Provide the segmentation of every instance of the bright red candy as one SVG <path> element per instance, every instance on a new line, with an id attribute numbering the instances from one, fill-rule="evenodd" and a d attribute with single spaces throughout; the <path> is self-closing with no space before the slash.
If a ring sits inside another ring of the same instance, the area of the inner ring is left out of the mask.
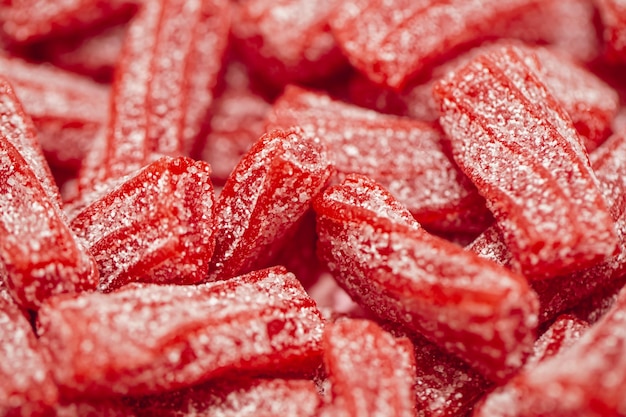
<path id="1" fill-rule="evenodd" d="M 335 0 L 247 0 L 234 6 L 233 33 L 235 45 L 246 63 L 256 72 L 275 85 L 280 86 L 293 82 L 309 82 L 324 78 L 335 73 L 345 65 L 346 61 L 335 41 L 328 23 L 329 16 L 341 1 Z"/>
<path id="2" fill-rule="evenodd" d="M 221 380 L 189 389 L 142 399 L 133 404 L 137 417 L 169 417 L 192 416 L 246 417 L 315 417 L 321 404 L 321 399 L 313 382 L 309 380 L 288 379 L 242 379 L 229 381 Z"/>
<path id="3" fill-rule="evenodd" d="M 538 2 L 534 0 L 456 0 L 443 2 L 435 0 L 354 0 L 341 3 L 331 19 L 331 26 L 339 44 L 352 64 L 374 82 L 399 89 L 412 77 L 431 64 L 447 55 L 456 47 L 485 38 L 496 22 L 505 21 Z"/>
<path id="4" fill-rule="evenodd" d="M 323 409 L 320 415 L 326 417 L 365 417 L 370 416 L 409 417 L 416 416 L 414 398 L 415 362 L 411 343 L 406 339 L 396 339 L 373 322 L 367 320 L 341 319 L 325 327 L 323 342 L 325 367 L 330 384 L 331 393 L 330 404 Z"/>
<path id="5" fill-rule="evenodd" d="M 39 312 L 40 341 L 50 353 L 55 364 L 54 377 L 66 397 L 106 397 L 115 394 L 151 394 L 189 386 L 221 376 L 238 376 L 242 373 L 271 373 L 277 370 L 313 369 L 319 364 L 323 323 L 314 301 L 310 299 L 294 276 L 279 267 L 256 272 L 230 280 L 196 286 L 153 285 L 147 284 L 126 287 L 109 294 L 93 293 L 52 298 Z"/>
<path id="6" fill-rule="evenodd" d="M 476 189 L 446 153 L 443 133 L 436 126 L 418 121 L 381 114 L 331 99 L 327 94 L 310 91 L 290 85 L 276 102 L 267 122 L 272 127 L 302 126 L 305 131 L 320 138 L 327 146 L 336 169 L 339 182 L 349 173 L 360 173 L 374 179 L 384 186 L 400 201 L 407 206 L 415 218 L 425 227 L 432 230 L 456 230 L 480 232 L 491 223 L 492 219 Z"/>
<path id="7" fill-rule="evenodd" d="M 51 164 L 64 168 L 75 170 L 80 166 L 97 134 L 105 126 L 108 109 L 107 105 L 109 92 L 107 88 L 92 81 L 58 69 L 28 63 L 16 58 L 0 57 L 0 71 L 11 83 L 24 107 L 25 112 L 32 118 L 38 133 L 38 139 L 46 157 Z"/>
<path id="8" fill-rule="evenodd" d="M 97 261 L 100 274 L 99 291 L 109 291 L 131 282 L 174 283 L 181 284 L 198 283 L 206 278 L 215 243 L 214 229 L 215 225 L 215 200 L 208 164 L 182 157 L 178 158 L 163 157 L 111 189 L 74 214 L 70 225 L 78 237 L 82 239 Z"/>
<path id="9" fill-rule="evenodd" d="M 507 385 L 489 395 L 481 406 L 475 410 L 474 417 L 499 416 L 508 417 L 519 416 L 530 417 L 551 416 L 568 417 L 578 416 L 601 417 L 623 415 L 626 408 L 626 398 L 624 394 L 626 385 L 626 290 L 622 290 L 613 308 L 570 347 L 539 363 L 535 366 L 529 366 Z"/>
<path id="10" fill-rule="evenodd" d="M 358 303 L 384 319 L 399 323 L 414 332 L 421 333 L 431 341 L 457 355 L 491 379 L 498 380 L 506 379 L 521 365 L 531 346 L 537 321 L 538 302 L 525 279 L 492 262 L 483 259 L 447 241 L 428 234 L 417 225 L 406 221 L 406 214 L 385 202 L 393 199 L 384 189 L 365 177 L 350 175 L 342 185 L 329 188 L 316 200 L 314 207 L 318 215 L 319 254 L 340 284 Z"/>
<path id="11" fill-rule="evenodd" d="M 549 278 L 601 263 L 616 252 L 618 243 L 613 220 L 610 215 L 585 151 L 569 117 L 525 61 L 531 58 L 514 46 L 505 46 L 476 58 L 435 85 L 434 92 L 442 111 L 440 122 L 451 139 L 452 152 L 461 169 L 469 176 L 486 199 L 515 262 L 515 268 L 525 275 Z"/>
<path id="12" fill-rule="evenodd" d="M 2 282 L 4 277 L 0 276 L 0 355 L 1 359 L 0 364 L 0 416 L 36 416 L 50 414 L 50 408 L 57 403 L 58 393 L 50 372 L 49 365 L 27 318 L 8 293 Z"/>
<path id="13" fill-rule="evenodd" d="M 597 0 L 596 2 L 603 25 L 603 35 L 607 52 L 610 58 L 622 62 L 626 62 L 626 1 L 622 0 Z"/>
<path id="14" fill-rule="evenodd" d="M 179 156 L 188 148 L 187 141 L 193 141 L 200 130 L 212 98 L 211 90 L 215 85 L 228 38 L 229 20 L 229 6 L 227 0 L 206 0 L 189 3 L 185 0 L 157 0 L 145 2 L 129 27 L 113 85 L 110 120 L 105 137 L 104 146 L 96 147 L 95 154 L 84 175 L 87 189 L 95 183 L 120 177 L 141 168 L 157 156 L 164 155 Z"/>
<path id="15" fill-rule="evenodd" d="M 262 136 L 234 170 L 221 192 L 216 206 L 217 234 L 216 248 L 212 259 L 209 280 L 226 279 L 268 265 L 295 231 L 295 228 L 310 206 L 312 199 L 318 195 L 329 179 L 333 171 L 330 160 L 320 139 L 306 135 L 299 127 L 286 130 L 276 130 Z"/>

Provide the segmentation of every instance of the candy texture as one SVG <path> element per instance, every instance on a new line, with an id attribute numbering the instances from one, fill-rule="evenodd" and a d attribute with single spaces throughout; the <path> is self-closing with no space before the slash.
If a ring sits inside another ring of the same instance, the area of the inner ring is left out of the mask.
<path id="1" fill-rule="evenodd" d="M 280 267 L 256 272 L 230 280 L 198 286 L 143 285 L 126 287 L 110 294 L 91 293 L 73 297 L 55 297 L 40 311 L 39 320 L 40 341 L 50 352 L 55 364 L 54 373 L 55 379 L 66 396 L 106 397 L 115 394 L 146 394 L 190 386 L 215 377 L 251 372 L 270 372 L 276 369 L 312 367 L 319 363 L 322 320 L 318 310 L 294 277 Z"/>
<path id="2" fill-rule="evenodd" d="M 323 409 L 321 416 L 354 417 L 380 416 L 401 417 L 415 417 L 414 400 L 414 385 L 415 365 L 411 343 L 406 339 L 396 339 L 371 321 L 344 319 L 328 325 L 325 330 L 323 340 L 325 365 L 331 388 L 331 403 Z"/>
<path id="3" fill-rule="evenodd" d="M 109 291 L 131 282 L 176 283 L 180 284 L 197 283 L 206 278 L 215 243 L 214 228 L 214 191 L 209 177 L 211 168 L 205 163 L 182 157 L 178 158 L 163 157 L 127 179 L 122 183 L 75 214 L 70 225 L 78 237 L 82 238 L 98 263 L 100 274 L 99 291 Z"/>
<path id="4" fill-rule="evenodd" d="M 600 263 L 616 252 L 618 242 L 614 225 L 579 137 L 562 108 L 526 63 L 526 56 L 514 47 L 508 46 L 478 57 L 437 84 L 433 90 L 442 110 L 441 124 L 450 137 L 453 154 L 460 167 L 475 183 L 494 215 L 507 245 L 513 256 L 515 268 L 526 275 L 552 277 Z"/>
<path id="5" fill-rule="evenodd" d="M 431 235 L 405 220 L 406 215 L 384 202 L 393 199 L 385 190 L 365 177 L 349 176 L 343 184 L 328 189 L 316 201 L 314 206 L 318 216 L 319 253 L 340 284 L 355 300 L 381 318 L 402 324 L 457 355 L 491 379 L 500 380 L 507 378 L 521 365 L 530 349 L 537 320 L 538 302 L 524 279 L 449 242 Z"/>
<path id="6" fill-rule="evenodd" d="M 610 57 L 618 61 L 626 62 L 626 2 L 623 0 L 597 0 L 596 2 L 603 25 L 603 35 L 608 53 Z"/>
<path id="7" fill-rule="evenodd" d="M 209 280 L 224 279 L 268 265 L 289 237 L 295 232 L 295 228 L 310 206 L 312 200 L 326 184 L 332 172 L 331 162 L 321 141 L 317 138 L 306 135 L 301 129 L 295 128 L 287 130 L 276 130 L 264 135 L 240 162 L 221 191 L 216 207 L 217 229 L 217 241 L 211 264 Z"/>
<path id="8" fill-rule="evenodd" d="M 442 131 L 433 125 L 408 119 L 384 115 L 331 99 L 328 95 L 289 86 L 274 105 L 267 122 L 271 127 L 298 125 L 310 134 L 318 137 L 326 144 L 337 171 L 337 181 L 342 180 L 347 174 L 358 173 L 366 175 L 380 183 L 405 205 L 424 227 L 435 230 L 462 230 L 481 231 L 490 224 L 492 219 L 476 189 L 445 152 Z"/>

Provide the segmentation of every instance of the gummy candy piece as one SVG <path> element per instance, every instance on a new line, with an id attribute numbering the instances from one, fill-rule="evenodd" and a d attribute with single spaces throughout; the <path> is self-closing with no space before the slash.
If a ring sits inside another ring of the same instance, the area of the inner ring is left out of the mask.
<path id="1" fill-rule="evenodd" d="M 525 275 L 549 278 L 601 263 L 616 252 L 618 241 L 612 220 L 585 152 L 569 118 L 528 64 L 526 55 L 514 46 L 504 46 L 500 49 L 479 56 L 438 83 L 433 89 L 442 111 L 441 124 L 450 137 L 453 155 L 461 168 L 472 180 L 486 199 L 515 262 L 515 268 Z"/>
<path id="2" fill-rule="evenodd" d="M 211 164 L 213 181 L 223 184 L 241 159 L 264 132 L 264 121 L 271 108 L 270 104 L 259 92 L 255 91 L 254 84 L 247 69 L 239 62 L 233 61 L 226 67 L 224 90 L 214 100 L 211 109 L 210 131 L 201 152 L 202 159 Z"/>
<path id="3" fill-rule="evenodd" d="M 221 380 L 213 384 L 208 384 L 154 397 L 142 398 L 133 405 L 136 410 L 137 417 L 169 417 L 192 416 L 249 417 L 312 417 L 317 416 L 317 411 L 321 404 L 321 399 L 313 382 L 308 380 L 290 379 L 245 379 L 229 381 Z"/>
<path id="4" fill-rule="evenodd" d="M 330 405 L 323 409 L 320 416 L 363 417 L 377 415 L 400 417 L 408 417 L 415 416 L 414 393 L 415 363 L 412 346 L 408 339 L 396 339 L 373 322 L 366 320 L 342 319 L 326 326 L 323 339 L 324 361 L 332 392 Z"/>
<path id="5" fill-rule="evenodd" d="M 384 115 L 331 99 L 327 94 L 304 90 L 294 86 L 288 86 L 283 94 L 275 103 L 268 120 L 270 127 L 286 127 L 297 124 L 310 134 L 321 138 L 328 147 L 340 181 L 349 173 L 362 173 L 378 181 L 403 203 L 424 227 L 435 230 L 461 230 L 482 231 L 491 223 L 492 219 L 476 189 L 444 151 L 443 134 L 440 129 L 432 125 L 413 120 Z"/>
<path id="6" fill-rule="evenodd" d="M 589 327 L 589 323 L 570 315 L 560 315 L 537 340 L 534 345 L 532 353 L 523 367 L 529 369 L 541 362 L 558 354 L 574 345 L 587 330 Z"/>
<path id="7" fill-rule="evenodd" d="M 324 147 L 319 139 L 306 135 L 299 127 L 286 130 L 276 130 L 262 136 L 236 168 L 222 190 L 216 206 L 217 230 L 217 241 L 210 268 L 209 280 L 226 279 L 268 265 L 277 254 L 287 240 L 292 236 L 299 221 L 310 206 L 312 200 L 324 187 L 332 173 L 332 167 Z"/>
<path id="8" fill-rule="evenodd" d="M 0 57 L 0 71 L 11 83 L 24 107 L 24 111 L 32 118 L 37 131 L 40 144 L 46 157 L 53 165 L 67 169 L 77 169 L 86 155 L 96 134 L 105 124 L 107 111 L 108 89 L 92 81 L 61 70 L 28 63 L 16 58 Z"/>
<path id="9" fill-rule="evenodd" d="M 55 407 L 55 417 L 134 417 L 138 415 L 131 407 L 126 405 L 120 398 L 113 398 L 112 399 L 84 400 L 78 400 L 75 402 L 65 402 Z"/>
<path id="10" fill-rule="evenodd" d="M 457 355 L 490 379 L 503 380 L 510 376 L 522 363 L 532 344 L 538 304 L 525 279 L 452 243 L 436 237 L 403 220 L 404 216 L 395 209 L 381 203 L 384 199 L 371 196 L 386 195 L 386 199 L 393 199 L 383 188 L 364 177 L 350 176 L 341 185 L 328 188 L 313 204 L 318 216 L 318 252 L 340 284 L 353 299 L 380 318 L 398 323 L 414 332 L 421 333 L 431 341 Z"/>
<path id="11" fill-rule="evenodd" d="M 148 166 L 81 210 L 73 218 L 70 225 L 78 237 L 83 239 L 98 263 L 100 274 L 99 291 L 109 291 L 131 282 L 174 283 L 181 284 L 198 283 L 208 275 L 209 261 L 215 245 L 214 226 L 214 196 L 210 177 L 210 168 L 206 163 L 182 157 L 178 158 L 163 157 Z"/>
<path id="12" fill-rule="evenodd" d="M 611 279 L 610 283 L 598 287 L 594 292 L 587 296 L 577 305 L 567 312 L 591 324 L 595 323 L 607 313 L 614 304 L 617 298 L 619 292 L 626 284 L 626 274 L 619 277 Z"/>
<path id="13" fill-rule="evenodd" d="M 106 397 L 114 394 L 147 395 L 190 386 L 217 377 L 259 372 L 271 373 L 277 369 L 313 369 L 319 365 L 323 322 L 313 300 L 308 297 L 295 277 L 280 266 L 224 281 L 196 286 L 134 284 L 108 294 L 88 293 L 73 297 L 63 296 L 53 298 L 40 310 L 39 319 L 40 342 L 48 349 L 56 365 L 53 370 L 55 378 L 65 398 L 83 397 L 87 398 Z"/>
<path id="14" fill-rule="evenodd" d="M 603 25 L 603 35 L 608 56 L 612 59 L 617 61 L 626 62 L 626 3 L 622 0 L 597 0 L 595 3 L 598 9 Z"/>
<path id="15" fill-rule="evenodd" d="M 624 330 L 626 323 L 626 290 L 622 290 L 614 306 L 601 320 L 588 330 L 570 347 L 539 363 L 535 366 L 528 366 L 506 386 L 491 393 L 474 413 L 474 417 L 499 416 L 508 417 L 519 416 L 530 417 L 549 416 L 588 416 L 593 417 L 622 415 L 626 405 L 626 399 L 623 394 L 626 387 L 626 334 Z"/>
<path id="16" fill-rule="evenodd" d="M 103 152 L 98 148 L 94 151 L 102 155 L 91 162 L 84 176 L 87 183 L 97 183 L 128 174 L 144 166 L 157 156 L 164 155 L 179 156 L 185 148 L 185 139 L 200 128 L 194 125 L 201 122 L 209 108 L 211 96 L 208 92 L 215 85 L 226 43 L 229 25 L 227 0 L 207 0 L 190 3 L 184 0 L 160 0 L 145 2 L 129 26 L 113 87 L 111 112 Z M 208 32 L 211 36 L 203 37 Z"/>
<path id="17" fill-rule="evenodd" d="M 0 17 L 3 22 L 2 29 L 3 33 L 13 41 L 23 43 L 61 35 L 74 34 L 92 26 L 114 21 L 125 20 L 129 14 L 133 13 L 138 4 L 138 0 L 57 0 L 53 1 L 41 0 L 21 0 L 19 1 L 5 1 L 0 7 Z"/>
<path id="18" fill-rule="evenodd" d="M 236 46 L 245 62 L 256 72 L 260 73 L 264 78 L 274 85 L 281 86 L 294 82 L 310 82 L 329 77 L 345 66 L 346 61 L 330 31 L 328 20 L 331 13 L 340 2 L 336 0 L 320 0 L 312 2 L 307 0 L 250 0 L 236 3 L 232 30 Z"/>
<path id="19" fill-rule="evenodd" d="M 0 276 L 0 352 L 2 356 L 0 363 L 0 416 L 35 416 L 49 414 L 51 408 L 57 401 L 58 393 L 44 355 L 31 326 L 25 315 L 15 303 L 3 285 L 4 277 Z"/>
<path id="20" fill-rule="evenodd" d="M 32 169 L 17 148 L 10 143 L 4 135 L 0 135 L 0 226 L 0 262 L 7 275 L 5 281 L 10 292 L 19 304 L 30 309 L 37 310 L 42 301 L 54 294 L 69 292 L 78 292 L 93 289 L 97 283 L 98 277 L 95 261 L 80 244 L 67 225 L 57 202 L 52 200 Z M 36 151 L 29 150 L 25 147 L 26 155 L 32 156 Z M 27 138 L 19 131 L 14 129 L 13 134 Z M 18 114 L 16 118 L 18 123 L 23 121 Z M 0 130 L 8 129 L 5 124 Z"/>
<path id="21" fill-rule="evenodd" d="M 331 18 L 330 23 L 336 38 L 351 64 L 376 83 L 383 84 L 398 90 L 411 78 L 432 63 L 448 54 L 455 48 L 465 44 L 481 40 L 488 35 L 494 23 L 507 20 L 537 2 L 536 0 L 454 0 L 443 2 L 435 0 L 355 0 L 341 3 Z"/>

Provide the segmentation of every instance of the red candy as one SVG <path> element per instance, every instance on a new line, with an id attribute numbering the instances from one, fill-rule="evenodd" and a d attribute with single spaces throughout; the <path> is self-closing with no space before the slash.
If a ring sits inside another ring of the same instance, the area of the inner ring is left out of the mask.
<path id="1" fill-rule="evenodd" d="M 305 134 L 301 129 L 294 128 L 285 131 L 275 130 L 261 137 L 232 173 L 220 194 L 216 208 L 217 228 L 217 241 L 211 264 L 209 280 L 226 279 L 268 265 L 294 232 L 299 220 L 304 216 L 313 199 L 325 185 L 332 173 L 332 168 L 324 147 L 319 139 Z"/>
<path id="2" fill-rule="evenodd" d="M 616 252 L 617 238 L 614 226 L 578 135 L 563 110 L 525 61 L 533 58 L 515 47 L 503 48 L 480 56 L 436 85 L 434 93 L 441 106 L 441 124 L 451 138 L 452 152 L 461 169 L 469 176 L 486 199 L 515 261 L 515 268 L 527 275 L 549 278 L 600 263 Z"/>
<path id="3" fill-rule="evenodd" d="M 432 341 L 457 355 L 490 378 L 497 380 L 506 379 L 521 365 L 532 344 L 538 304 L 524 279 L 449 242 L 428 234 L 417 225 L 406 220 L 406 214 L 384 202 L 392 199 L 386 191 L 365 177 L 349 176 L 343 184 L 330 188 L 316 201 L 314 206 L 318 216 L 319 253 L 343 288 L 360 304 L 366 307 L 379 317 L 399 323 L 411 330 L 422 334 Z"/>
<path id="4" fill-rule="evenodd" d="M 622 0 L 597 0 L 596 2 L 603 25 L 604 30 L 603 35 L 609 57 L 617 61 L 626 62 L 626 3 Z"/>
<path id="5" fill-rule="evenodd" d="M 94 293 L 52 298 L 39 312 L 40 341 L 50 353 L 55 364 L 54 377 L 66 397 L 94 397 L 118 394 L 147 394 L 185 387 L 213 378 L 244 373 L 272 372 L 278 369 L 311 369 L 319 363 L 322 321 L 319 311 L 293 276 L 280 267 L 256 272 L 230 280 L 197 286 L 178 286 L 154 285 L 130 286 L 109 294 Z"/>
<path id="6" fill-rule="evenodd" d="M 417 121 L 379 114 L 331 99 L 328 95 L 305 90 L 297 87 L 288 87 L 275 104 L 269 118 L 269 125 L 286 127 L 297 124 L 310 134 L 317 136 L 327 145 L 337 171 L 338 181 L 350 173 L 359 173 L 367 175 L 379 182 L 404 204 L 424 227 L 435 230 L 455 230 L 481 232 L 491 221 L 491 217 L 475 188 L 444 151 L 443 133 L 435 126 Z"/>
<path id="7" fill-rule="evenodd" d="M 209 165 L 186 158 L 175 158 L 163 157 L 112 189 L 104 195 L 93 198 L 94 202 L 79 210 L 73 217 L 70 225 L 78 237 L 85 241 L 88 248 L 98 263 L 100 274 L 99 291 L 109 291 L 131 282 L 173 283 L 184 284 L 200 282 L 206 278 L 215 243 L 214 226 L 214 197 Z"/>
<path id="8" fill-rule="evenodd" d="M 332 392 L 330 402 L 321 412 L 321 416 L 353 417 L 381 415 L 397 417 L 408 417 L 415 416 L 414 401 L 414 382 L 415 364 L 411 343 L 406 339 L 396 339 L 371 321 L 344 319 L 328 325 L 325 330 L 323 340 L 325 365 Z"/>

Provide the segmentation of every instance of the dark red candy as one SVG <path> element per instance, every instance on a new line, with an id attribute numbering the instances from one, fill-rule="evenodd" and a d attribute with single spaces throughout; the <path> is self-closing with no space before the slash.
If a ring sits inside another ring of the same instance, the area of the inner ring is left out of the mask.
<path id="1" fill-rule="evenodd" d="M 0 416 L 30 416 L 51 415 L 51 407 L 56 404 L 58 395 L 57 388 L 53 381 L 45 355 L 34 333 L 31 325 L 21 309 L 16 305 L 4 286 L 3 281 L 4 277 L 0 275 L 0 354 L 2 359 L 0 363 Z"/>
<path id="2" fill-rule="evenodd" d="M 414 397 L 415 363 L 412 346 L 408 339 L 396 339 L 373 322 L 367 320 L 341 319 L 334 323 L 326 326 L 323 339 L 324 361 L 331 391 L 330 402 L 321 412 L 320 416 L 357 417 L 380 415 L 392 417 L 409 417 L 416 416 Z"/>
<path id="3" fill-rule="evenodd" d="M 40 341 L 50 353 L 55 365 L 53 373 L 65 397 L 104 397 L 116 394 L 152 394 L 190 386 L 217 377 L 259 372 L 270 374 L 278 370 L 310 370 L 319 365 L 323 322 L 315 303 L 310 299 L 294 276 L 280 267 L 256 272 L 230 280 L 196 286 L 181 286 L 144 284 L 126 287 L 109 294 L 93 293 L 52 298 L 39 312 Z"/>
<path id="4" fill-rule="evenodd" d="M 449 54 L 456 47 L 485 38 L 495 23 L 508 20 L 537 2 L 536 0 L 457 0 L 442 2 L 435 0 L 358 0 L 342 3 L 331 18 L 331 26 L 339 44 L 352 64 L 374 82 L 398 89 L 405 85 L 410 78 L 437 60 Z"/>
<path id="5" fill-rule="evenodd" d="M 434 93 L 442 110 L 441 124 L 450 137 L 453 154 L 461 169 L 470 177 L 484 197 L 497 222 L 504 239 L 515 260 L 515 268 L 528 276 L 549 278 L 599 264 L 616 253 L 618 241 L 611 216 L 607 208 L 585 151 L 569 117 L 526 62 L 529 58 L 523 51 L 513 46 L 504 46 L 476 58 L 435 85 Z"/>
<path id="6" fill-rule="evenodd" d="M 474 413 L 475 417 L 500 416 L 511 417 L 515 416 L 536 417 L 549 415 L 562 417 L 585 416 L 595 417 L 623 415 L 626 405 L 626 398 L 623 394 L 626 389 L 626 333 L 624 329 L 626 325 L 626 290 L 622 290 L 615 304 L 607 314 L 569 347 L 533 366 L 526 367 L 518 376 L 505 386 L 491 393 Z"/>
<path id="7" fill-rule="evenodd" d="M 330 32 L 328 18 L 340 1 L 336 0 L 320 0 L 312 2 L 307 0 L 248 0 L 237 4 L 234 8 L 233 31 L 235 45 L 247 64 L 274 85 L 281 86 L 291 82 L 310 82 L 325 78 L 335 73 L 345 65 L 346 61 Z"/>
<path id="8" fill-rule="evenodd" d="M 621 0 L 598 0 L 596 2 L 602 22 L 603 32 L 603 36 L 607 53 L 610 58 L 617 61 L 626 62 L 626 4 Z"/>
<path id="9" fill-rule="evenodd" d="M 217 241 L 211 264 L 209 280 L 226 279 L 268 265 L 295 231 L 296 226 L 309 208 L 312 200 L 326 184 L 333 171 L 330 160 L 320 139 L 307 135 L 299 127 L 286 130 L 276 130 L 262 136 L 236 167 L 222 190 L 216 207 L 217 229 Z"/>
<path id="10" fill-rule="evenodd" d="M 337 180 L 342 180 L 348 173 L 359 173 L 369 176 L 383 185 L 400 201 L 407 206 L 413 215 L 424 227 L 434 230 L 469 230 L 478 233 L 491 223 L 492 219 L 476 189 L 444 151 L 444 135 L 436 126 L 418 121 L 381 114 L 331 99 L 327 94 L 310 91 L 290 85 L 275 103 L 268 119 L 269 126 L 287 127 L 298 124 L 307 132 L 320 138 L 327 146 L 337 171 Z"/>
<path id="11" fill-rule="evenodd" d="M 70 225 L 76 234 L 84 241 L 98 263 L 100 274 L 99 291 L 109 291 L 131 282 L 173 283 L 182 284 L 197 283 L 206 278 L 215 243 L 214 229 L 215 218 L 214 214 L 215 200 L 208 164 L 182 157 L 178 158 L 163 157 L 140 171 L 74 214 Z"/>
<path id="12" fill-rule="evenodd" d="M 296 379 L 242 379 L 229 381 L 219 380 L 212 384 L 201 385 L 188 389 L 152 397 L 143 398 L 133 404 L 137 417 L 177 417 L 190 416 L 251 417 L 315 417 L 321 404 L 321 399 L 313 381 Z"/>
<path id="13" fill-rule="evenodd" d="M 537 322 L 538 302 L 525 279 L 450 242 L 433 236 L 406 220 L 406 215 L 384 201 L 393 199 L 387 192 L 375 183 L 363 177 L 349 176 L 344 183 L 327 189 L 316 201 L 314 207 L 318 215 L 318 252 L 342 287 L 359 303 L 380 318 L 398 323 L 414 332 L 420 333 L 433 342 L 457 355 L 488 377 L 495 380 L 504 380 L 522 364 L 531 347 Z"/>
<path id="14" fill-rule="evenodd" d="M 51 164 L 65 169 L 76 170 L 80 166 L 97 134 L 105 126 L 108 109 L 109 92 L 107 88 L 90 80 L 58 69 L 28 63 L 16 58 L 0 57 L 0 71 L 11 83 L 24 107 L 24 111 L 31 117 L 36 127 L 39 141 L 46 157 Z"/>
<path id="15" fill-rule="evenodd" d="M 214 100 L 211 109 L 210 130 L 208 136 L 201 152 L 202 158 L 211 164 L 213 181 L 223 184 L 241 159 L 264 132 L 264 121 L 271 108 L 270 104 L 254 87 L 254 83 L 250 76 L 249 71 L 242 63 L 233 60 L 226 68 L 224 78 L 225 88 Z"/>

